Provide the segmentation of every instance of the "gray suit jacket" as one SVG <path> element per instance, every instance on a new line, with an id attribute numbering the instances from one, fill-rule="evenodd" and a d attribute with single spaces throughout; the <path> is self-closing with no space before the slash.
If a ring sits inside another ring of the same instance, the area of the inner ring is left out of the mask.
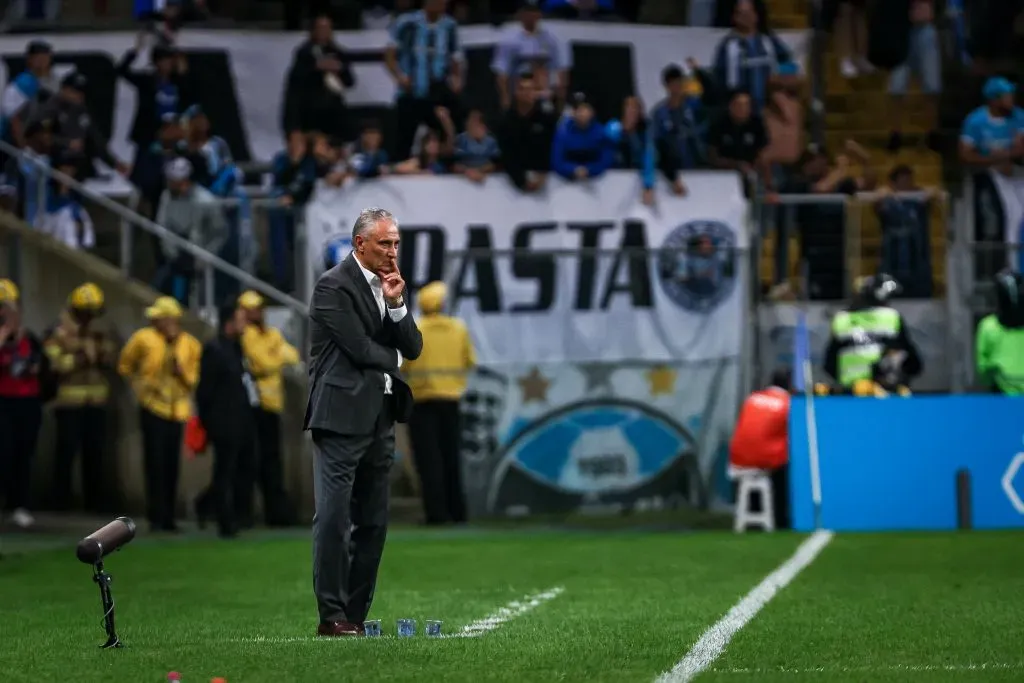
<path id="1" fill-rule="evenodd" d="M 320 429 L 346 435 L 365 435 L 373 431 L 384 400 L 385 381 L 383 373 L 391 374 L 396 420 L 407 423 L 412 409 L 411 389 L 399 376 L 396 349 L 407 359 L 416 360 L 422 351 L 423 341 L 410 310 L 398 324 L 386 314 L 382 320 L 371 289 L 352 254 L 323 274 L 315 285 L 309 311 L 311 321 L 310 390 L 303 429 Z"/>

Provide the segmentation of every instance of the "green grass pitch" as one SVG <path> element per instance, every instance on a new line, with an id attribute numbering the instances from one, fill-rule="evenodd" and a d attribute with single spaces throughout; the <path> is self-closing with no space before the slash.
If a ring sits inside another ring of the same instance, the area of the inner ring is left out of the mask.
<path id="1" fill-rule="evenodd" d="M 100 600 L 89 569 L 75 560 L 73 540 L 64 548 L 10 551 L 0 564 L 0 679 L 6 683 L 50 681 L 160 683 L 170 670 L 181 672 L 183 683 L 205 683 L 220 675 L 230 683 L 350 681 L 511 681 L 650 682 L 683 658 L 704 632 L 795 551 L 805 537 L 795 534 L 661 533 L 395 530 L 388 542 L 372 615 L 384 622 L 385 638 L 316 640 L 316 612 L 311 590 L 309 534 L 255 536 L 229 543 L 198 537 L 162 541 L 143 537 L 109 559 L 123 650 L 101 651 Z M 817 558 L 743 627 L 697 680 L 703 682 L 1023 681 L 1024 534 L 978 532 L 961 534 L 837 535 Z M 396 618 L 443 619 L 445 633 L 458 633 L 473 622 L 486 624 L 478 638 L 394 638 Z M 525 598 L 547 592 L 532 608 Z"/>

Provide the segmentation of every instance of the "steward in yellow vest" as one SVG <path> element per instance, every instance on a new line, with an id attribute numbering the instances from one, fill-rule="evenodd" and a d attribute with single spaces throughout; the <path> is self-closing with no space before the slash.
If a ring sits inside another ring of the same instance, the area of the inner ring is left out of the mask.
<path id="1" fill-rule="evenodd" d="M 423 351 L 416 361 L 406 359 L 402 371 L 412 391 L 415 403 L 409 426 L 415 464 L 420 477 L 426 523 L 432 525 L 466 522 L 466 506 L 461 481 L 461 425 L 460 400 L 466 388 L 469 374 L 476 365 L 476 355 L 468 330 L 462 321 L 442 313 L 447 295 L 446 286 L 441 282 L 431 282 L 418 292 L 417 299 L 422 315 L 417 321 L 423 340 Z"/>
<path id="2" fill-rule="evenodd" d="M 297 364 L 300 360 L 299 352 L 286 341 L 278 329 L 265 325 L 264 301 L 260 293 L 250 290 L 239 296 L 238 305 L 245 313 L 249 323 L 241 336 L 242 350 L 249 369 L 256 381 L 260 399 L 260 407 L 255 411 L 257 434 L 259 485 L 263 499 L 264 516 L 267 526 L 287 526 L 294 523 L 295 512 L 284 488 L 281 449 L 281 415 L 284 404 L 282 369 L 286 366 Z M 252 510 L 242 510 L 243 525 L 251 524 Z"/>
<path id="3" fill-rule="evenodd" d="M 156 531 L 176 531 L 175 510 L 184 423 L 190 418 L 192 393 L 197 383 L 201 356 L 201 344 L 197 339 L 180 328 L 182 309 L 176 300 L 170 297 L 161 297 L 144 312 L 151 325 L 134 332 L 122 351 L 118 367 L 119 373 L 131 382 L 140 406 L 140 424 L 143 442 L 147 513 L 152 529 Z"/>
<path id="4" fill-rule="evenodd" d="M 106 482 L 116 466 L 108 460 L 107 435 L 107 406 L 110 394 L 110 382 L 117 360 L 118 344 L 113 334 L 97 321 L 104 313 L 105 299 L 103 291 L 94 283 L 85 283 L 72 291 L 58 324 L 47 333 L 43 346 L 56 380 L 56 395 L 53 401 L 56 429 L 54 475 L 51 493 L 53 510 L 70 510 L 72 474 L 77 454 L 81 452 L 81 479 L 85 510 L 97 514 L 111 512 Z"/>

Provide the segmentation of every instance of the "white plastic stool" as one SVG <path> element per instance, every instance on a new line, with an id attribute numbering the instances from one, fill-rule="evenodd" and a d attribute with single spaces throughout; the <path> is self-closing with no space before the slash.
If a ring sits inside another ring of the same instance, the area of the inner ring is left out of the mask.
<path id="1" fill-rule="evenodd" d="M 751 525 L 759 525 L 766 531 L 775 531 L 775 525 L 773 490 L 770 472 L 766 470 L 748 468 L 730 467 L 728 473 L 729 478 L 738 482 L 738 488 L 734 516 L 734 531 L 738 533 L 743 532 Z M 751 512 L 751 502 L 752 496 L 755 492 L 760 494 L 761 504 L 761 512 Z"/>

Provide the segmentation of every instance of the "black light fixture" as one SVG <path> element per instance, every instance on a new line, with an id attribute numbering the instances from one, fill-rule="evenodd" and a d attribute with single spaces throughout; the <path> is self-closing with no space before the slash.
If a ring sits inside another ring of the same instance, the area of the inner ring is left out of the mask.
<path id="1" fill-rule="evenodd" d="M 132 519 L 125 517 L 119 517 L 84 538 L 77 544 L 76 555 L 81 562 L 92 565 L 94 572 L 93 580 L 99 586 L 104 613 L 102 622 L 107 635 L 107 641 L 100 648 L 117 648 L 123 646 L 116 633 L 114 611 L 115 606 L 110 589 L 112 578 L 104 569 L 103 558 L 125 546 L 134 538 L 136 527 Z"/>

